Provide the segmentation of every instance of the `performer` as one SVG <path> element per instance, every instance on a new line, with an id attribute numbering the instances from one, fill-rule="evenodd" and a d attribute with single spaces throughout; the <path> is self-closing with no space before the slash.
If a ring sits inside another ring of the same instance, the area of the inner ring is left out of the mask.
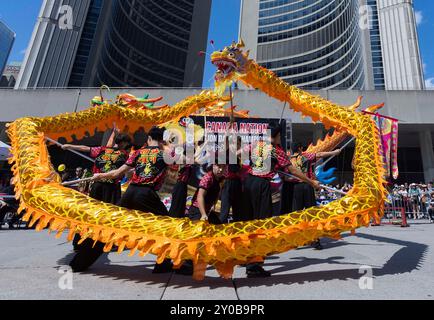
<path id="1" fill-rule="evenodd" d="M 301 143 L 295 142 L 292 147 L 294 153 L 290 162 L 302 172 L 310 179 L 315 179 L 315 164 L 320 159 L 338 155 L 341 153 L 341 148 L 331 152 L 309 153 L 303 151 L 306 149 Z M 315 206 L 316 204 L 315 190 L 311 185 L 302 181 L 293 181 L 294 185 L 293 190 L 292 211 L 300 211 Z M 322 250 L 322 246 L 319 239 L 311 245 L 318 250 Z"/>
<path id="2" fill-rule="evenodd" d="M 168 216 L 168 212 L 165 206 L 158 196 L 157 192 L 161 187 L 164 181 L 166 174 L 167 166 L 163 149 L 162 150 L 164 132 L 164 128 L 153 127 L 148 134 L 148 140 L 147 145 L 133 153 L 128 160 L 125 165 L 116 170 L 106 173 L 96 174 L 93 180 L 98 181 L 109 179 L 117 179 L 121 177 L 134 167 L 134 173 L 130 185 L 120 201 L 120 206 L 129 209 L 152 213 L 156 215 L 164 216 Z M 161 265 L 156 264 L 153 273 L 163 273 L 172 271 L 172 264 L 170 260 L 166 259 Z"/>
<path id="3" fill-rule="evenodd" d="M 280 203 L 280 215 L 284 215 L 288 214 L 292 212 L 292 204 L 293 200 L 294 188 L 296 181 L 296 179 L 292 179 L 287 177 L 283 177 L 282 180 L 283 180 L 281 189 L 280 198 L 281 202 Z"/>
<path id="4" fill-rule="evenodd" d="M 195 193 L 192 200 L 192 205 L 189 210 L 188 218 L 194 221 L 208 221 L 212 224 L 220 224 L 221 222 L 213 209 L 219 199 L 221 187 L 220 185 L 224 178 L 225 169 L 226 165 L 222 165 L 214 164 L 209 167 L 209 172 L 203 176 Z M 175 273 L 189 276 L 193 275 L 194 270 L 192 261 L 188 260 L 183 263 L 181 268 L 175 271 Z"/>
<path id="5" fill-rule="evenodd" d="M 15 229 L 14 225 L 15 223 L 19 224 L 19 222 L 23 214 L 18 215 L 19 201 L 14 198 L 10 199 L 0 200 L 0 230 L 4 222 L 4 218 L 8 212 L 13 212 L 14 214 L 8 224 L 10 229 Z M 1 193 L 7 196 L 15 196 L 15 189 L 13 181 L 13 177 L 10 180 L 10 185 L 1 190 Z"/>
<path id="6" fill-rule="evenodd" d="M 114 148 L 110 146 L 104 147 L 97 147 L 93 148 L 85 146 L 64 145 L 63 150 L 74 150 L 82 152 L 90 152 L 92 158 L 95 158 L 95 164 L 93 168 L 93 174 L 109 172 L 123 166 L 128 158 L 129 150 L 131 146 L 131 138 L 125 134 L 120 134 L 116 136 Z M 77 245 L 80 240 L 80 236 L 76 234 L 73 241 L 74 249 L 77 253 L 70 264 L 75 272 L 80 272 L 85 270 L 93 264 L 103 252 L 104 244 L 100 242 L 94 243 L 93 239 L 86 239 L 81 245 Z M 121 191 L 120 179 L 106 179 L 93 183 L 89 195 L 92 198 L 106 203 L 110 203 L 116 205 L 120 201 Z M 113 145 L 112 142 L 107 145 Z"/>
<path id="7" fill-rule="evenodd" d="M 242 165 L 239 150 L 241 150 L 241 138 L 239 135 L 238 137 L 232 136 L 232 141 L 236 140 L 236 143 L 231 143 L 229 136 L 227 139 L 227 159 L 230 163 L 226 166 L 225 175 L 225 181 L 221 195 L 221 210 L 219 218 L 222 223 L 228 223 L 229 213 L 232 206 L 232 214 L 235 220 L 238 220 L 241 215 L 242 205 L 242 190 L 241 173 Z M 235 163 L 232 163 L 233 158 L 235 158 Z"/>
<path id="8" fill-rule="evenodd" d="M 288 172 L 315 188 L 319 188 L 319 183 L 309 178 L 298 169 L 292 165 L 284 151 L 280 146 L 281 140 L 281 126 L 270 126 L 271 132 L 271 143 L 260 141 L 253 148 L 251 159 L 252 164 L 247 178 L 244 183 L 244 202 L 242 214 L 239 221 L 245 221 L 270 218 L 272 214 L 272 199 L 270 182 L 278 171 L 283 171 Z M 264 270 L 261 263 L 251 263 L 247 265 L 246 273 L 248 277 L 267 277 L 272 276 L 270 272 Z"/>
<path id="9" fill-rule="evenodd" d="M 192 200 L 192 206 L 190 207 L 188 217 L 192 220 L 206 220 L 210 219 L 210 223 L 216 224 L 221 222 L 215 215 L 215 212 L 211 211 L 219 199 L 221 188 L 220 184 L 221 184 L 225 177 L 226 165 L 221 165 L 215 164 L 210 167 L 210 171 L 202 177 L 197 190 Z M 211 219 L 211 214 L 213 215 Z"/>
<path id="10" fill-rule="evenodd" d="M 118 132 L 115 127 L 106 147 L 93 147 L 66 144 L 61 147 L 65 150 L 72 150 L 90 153 L 91 157 L 95 159 L 95 164 L 92 170 L 93 174 L 108 172 L 119 168 L 124 165 L 127 159 L 132 140 L 127 134 L 117 134 Z M 107 180 L 93 184 L 89 194 L 90 197 L 108 203 L 117 204 L 120 199 L 121 191 L 120 180 Z M 74 250 L 78 250 L 78 243 L 80 239 L 80 235 L 76 235 L 73 242 Z M 94 243 L 88 239 L 87 244 Z"/>
<path id="11" fill-rule="evenodd" d="M 193 174 L 195 169 L 193 164 L 199 164 L 203 159 L 201 158 L 205 147 L 205 143 L 195 149 L 194 155 L 190 155 L 186 148 L 184 148 L 184 153 L 180 159 L 179 163 L 185 163 L 181 165 L 178 174 L 178 179 L 173 189 L 171 206 L 169 212 L 170 217 L 177 218 L 184 218 L 186 215 L 186 204 L 188 193 L 188 184 Z"/>
<path id="12" fill-rule="evenodd" d="M 171 206 L 169 212 L 169 216 L 175 218 L 184 218 L 186 213 L 186 203 L 188 192 L 188 183 L 190 179 L 192 172 L 192 165 L 186 164 L 187 165 L 182 165 L 178 173 L 178 178 L 176 183 L 173 189 Z"/>

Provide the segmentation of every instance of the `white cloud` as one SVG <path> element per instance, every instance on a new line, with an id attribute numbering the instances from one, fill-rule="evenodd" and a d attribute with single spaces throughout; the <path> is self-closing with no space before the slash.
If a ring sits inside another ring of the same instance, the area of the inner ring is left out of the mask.
<path id="1" fill-rule="evenodd" d="M 419 26 L 423 21 L 423 16 L 422 11 L 417 11 L 415 12 L 416 20 L 416 24 Z"/>
<path id="2" fill-rule="evenodd" d="M 20 51 L 21 56 L 22 55 L 26 55 L 25 54 L 27 50 L 28 49 L 24 49 Z"/>
<path id="3" fill-rule="evenodd" d="M 434 90 L 434 78 L 429 78 L 425 80 L 425 85 L 427 90 Z"/>
<path id="4" fill-rule="evenodd" d="M 425 63 L 423 63 L 423 72 L 426 73 L 427 71 L 427 64 Z"/>

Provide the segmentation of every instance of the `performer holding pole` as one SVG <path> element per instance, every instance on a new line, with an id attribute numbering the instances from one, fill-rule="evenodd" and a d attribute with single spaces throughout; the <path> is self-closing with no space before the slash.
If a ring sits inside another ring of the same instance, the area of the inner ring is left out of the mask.
<path id="1" fill-rule="evenodd" d="M 194 172 L 194 164 L 199 162 L 198 158 L 199 158 L 205 146 L 205 145 L 199 147 L 195 150 L 194 155 L 187 151 L 187 141 L 185 141 L 184 155 L 183 155 L 181 163 L 182 162 L 186 163 L 181 165 L 178 174 L 178 178 L 172 192 L 172 199 L 171 206 L 169 212 L 170 217 L 177 218 L 184 218 L 186 214 L 186 201 L 188 193 L 188 184 L 191 177 Z"/>
<path id="2" fill-rule="evenodd" d="M 62 144 L 50 138 L 46 137 L 45 138 L 46 140 L 60 147 L 65 150 L 67 150 L 91 162 L 95 163 L 95 160 L 79 152 L 74 149 L 70 148 L 65 148 L 65 145 Z M 85 148 L 79 148 L 83 150 L 88 150 L 88 147 L 84 146 L 83 147 Z M 87 151 L 82 151 L 85 152 L 89 152 Z M 72 145 L 67 145 L 70 146 Z M 78 147 L 77 145 L 76 147 Z"/>
<path id="3" fill-rule="evenodd" d="M 278 171 L 288 172 L 316 189 L 319 189 L 319 183 L 302 173 L 299 169 L 292 165 L 284 151 L 281 147 L 281 126 L 271 126 L 271 143 L 263 141 L 259 141 L 252 149 L 251 161 L 252 163 L 248 176 L 244 182 L 243 203 L 243 212 L 239 221 L 245 221 L 268 218 L 272 216 L 272 206 L 271 181 Z M 267 277 L 272 276 L 270 272 L 264 270 L 260 261 L 247 264 L 246 271 L 248 277 Z"/>
<path id="4" fill-rule="evenodd" d="M 227 152 L 226 159 L 230 162 L 225 168 L 225 180 L 223 188 L 221 192 L 221 209 L 219 218 L 222 223 L 228 223 L 230 209 L 232 208 L 232 213 L 234 220 L 238 220 L 241 215 L 242 207 L 242 193 L 243 191 L 241 179 L 241 173 L 242 165 L 241 158 L 238 152 L 241 148 L 241 137 L 239 136 L 232 135 L 226 138 Z"/>
<path id="5" fill-rule="evenodd" d="M 226 158 L 228 164 L 225 168 L 225 180 L 221 194 L 221 209 L 219 219 L 221 223 L 227 223 L 228 221 L 230 209 L 232 208 L 232 213 L 235 220 L 238 220 L 241 215 L 242 205 L 242 195 L 243 189 L 240 175 L 242 166 L 241 159 L 239 152 L 242 144 L 241 137 L 235 134 L 234 126 L 235 122 L 233 97 L 232 86 L 230 87 L 231 105 L 231 111 L 230 124 L 228 132 L 225 136 Z"/>
<path id="6" fill-rule="evenodd" d="M 297 142 L 293 144 L 292 149 L 294 153 L 291 158 L 293 165 L 306 175 L 310 179 L 315 179 L 315 165 L 318 160 L 324 158 L 335 156 L 341 153 L 341 148 L 331 152 L 310 153 L 304 152 L 305 148 L 302 144 Z M 315 190 L 311 185 L 302 181 L 295 181 L 292 204 L 292 211 L 300 211 L 315 206 L 316 204 Z M 321 251 L 322 247 L 319 239 L 311 245 L 316 249 Z"/>
<path id="7" fill-rule="evenodd" d="M 219 198 L 221 189 L 220 185 L 224 178 L 225 169 L 226 165 L 213 164 L 208 169 L 208 173 L 203 176 L 195 193 L 192 200 L 192 205 L 189 210 L 188 218 L 194 221 L 208 221 L 212 224 L 219 224 L 221 223 L 219 219 L 213 211 L 213 209 Z M 193 275 L 194 272 L 193 267 L 193 262 L 190 260 L 185 261 L 180 269 L 175 271 L 177 274 L 188 275 Z"/>
<path id="8" fill-rule="evenodd" d="M 128 158 L 132 140 L 127 134 L 120 134 L 116 136 L 117 131 L 114 129 L 108 144 L 106 147 L 98 147 L 76 146 L 67 144 L 63 146 L 63 150 L 73 150 L 90 153 L 91 157 L 95 159 L 95 164 L 93 168 L 93 174 L 109 172 L 119 168 L 124 165 Z M 85 270 L 93 264 L 103 252 L 104 244 L 99 242 L 94 247 L 94 241 L 88 238 L 79 246 L 80 237 L 77 233 L 73 241 L 74 250 L 78 252 L 70 264 L 74 272 L 80 272 Z M 90 197 L 103 202 L 114 204 L 118 204 L 121 196 L 121 190 L 120 179 L 105 179 L 94 183 L 91 188 L 89 195 Z M 91 179 L 86 179 L 82 181 L 87 181 Z"/>
<path id="9" fill-rule="evenodd" d="M 169 216 L 168 211 L 156 192 L 161 188 L 165 178 L 168 165 L 165 160 L 165 154 L 162 148 L 164 134 L 165 128 L 154 127 L 149 131 L 147 145 L 133 153 L 125 164 L 118 169 L 107 173 L 101 173 L 94 176 L 95 181 L 118 179 L 124 175 L 133 168 L 134 172 L 130 185 L 120 201 L 120 206 L 129 209 L 136 210 L 161 216 Z M 153 273 L 164 273 L 172 271 L 172 265 L 171 261 L 166 259 L 162 264 L 156 264 Z M 166 156 L 173 158 L 173 156 L 166 154 Z"/>

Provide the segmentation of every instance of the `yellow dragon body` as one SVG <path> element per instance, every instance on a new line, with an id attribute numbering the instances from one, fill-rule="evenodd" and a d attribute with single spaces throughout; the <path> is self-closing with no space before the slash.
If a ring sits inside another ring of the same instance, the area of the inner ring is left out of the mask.
<path id="1" fill-rule="evenodd" d="M 106 243 L 105 250 L 110 251 L 113 245 L 118 246 L 120 252 L 126 249 L 131 250 L 131 255 L 138 253 L 143 256 L 149 253 L 156 255 L 158 263 L 167 258 L 173 259 L 175 267 L 180 267 L 185 260 L 194 260 L 194 279 L 204 279 L 207 264 L 214 266 L 222 277 L 230 278 L 236 265 L 254 261 L 268 255 L 287 251 L 307 244 L 320 237 L 340 238 L 340 233 L 368 225 L 371 218 L 380 215 L 386 192 L 383 186 L 382 174 L 383 170 L 378 148 L 379 139 L 377 130 L 370 117 L 336 105 L 288 85 L 252 61 L 246 60 L 245 71 L 240 68 L 228 73 L 278 99 L 289 102 L 293 109 L 357 138 L 354 185 L 349 195 L 326 206 L 310 208 L 303 211 L 259 221 L 240 222 L 224 225 L 211 225 L 204 221 L 193 222 L 188 219 L 174 219 L 122 208 L 94 200 L 73 190 L 61 186 L 59 177 L 52 166 L 45 142 L 45 135 L 54 139 L 76 135 L 79 140 L 89 129 L 96 127 L 101 130 L 111 126 L 114 121 L 126 131 L 133 132 L 141 127 L 163 124 L 197 112 L 202 108 L 224 104 L 217 94 L 207 92 L 189 98 L 172 107 L 155 110 L 125 108 L 115 104 L 111 105 L 105 104 L 82 112 L 45 118 L 27 118 L 19 119 L 9 125 L 8 131 L 12 144 L 12 159 L 16 194 L 20 201 L 20 211 L 25 210 L 25 220 L 37 225 L 37 231 L 47 227 L 60 237 L 64 231 L 69 230 L 68 239 L 72 240 L 75 233 L 81 234 L 83 240 L 87 238 Z M 218 59 L 229 52 L 227 47 L 222 53 L 213 54 L 213 61 L 218 65 Z M 231 46 L 242 55 L 241 47 Z"/>

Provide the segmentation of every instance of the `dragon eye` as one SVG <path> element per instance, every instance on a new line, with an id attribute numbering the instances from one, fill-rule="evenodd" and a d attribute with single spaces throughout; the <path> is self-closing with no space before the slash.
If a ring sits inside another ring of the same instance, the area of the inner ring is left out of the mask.
<path id="1" fill-rule="evenodd" d="M 235 54 L 233 53 L 229 53 L 228 56 L 231 57 L 235 57 Z"/>

